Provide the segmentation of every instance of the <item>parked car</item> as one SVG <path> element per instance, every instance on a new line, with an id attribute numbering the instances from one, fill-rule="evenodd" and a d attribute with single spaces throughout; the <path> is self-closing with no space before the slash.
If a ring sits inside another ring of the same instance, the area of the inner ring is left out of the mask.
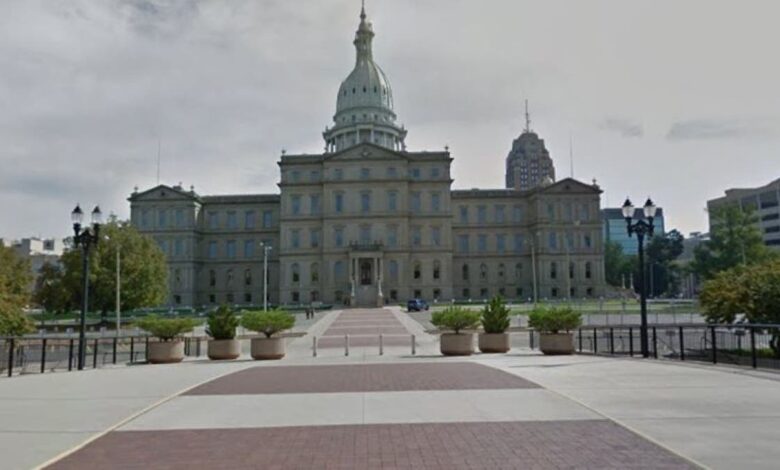
<path id="1" fill-rule="evenodd" d="M 416 311 L 425 311 L 429 310 L 429 305 L 424 300 L 420 299 L 413 299 L 408 301 L 407 305 L 407 309 L 409 312 Z"/>

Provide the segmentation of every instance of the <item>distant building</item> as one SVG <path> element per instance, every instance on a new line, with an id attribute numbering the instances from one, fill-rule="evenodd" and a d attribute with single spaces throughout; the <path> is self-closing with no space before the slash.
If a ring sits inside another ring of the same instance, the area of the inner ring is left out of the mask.
<path id="1" fill-rule="evenodd" d="M 512 147 L 506 159 L 506 188 L 522 191 L 532 189 L 550 184 L 555 181 L 555 171 L 553 162 L 543 140 L 530 128 L 530 120 L 526 104 L 526 126 L 522 134 L 513 141 Z"/>
<path id="2" fill-rule="evenodd" d="M 693 261 L 696 247 L 710 240 L 709 233 L 691 232 L 683 241 L 683 251 L 679 257 L 674 261 L 680 268 L 685 268 Z M 692 298 L 698 295 L 701 283 L 701 279 L 696 274 L 685 269 L 680 272 L 683 273 L 681 279 L 681 287 L 682 295 L 687 298 Z"/>
<path id="3" fill-rule="evenodd" d="M 780 177 L 764 186 L 755 188 L 733 188 L 725 191 L 725 196 L 707 201 L 707 209 L 712 215 L 712 210 L 717 207 L 730 204 L 736 204 L 740 207 L 754 210 L 758 216 L 757 227 L 761 230 L 765 244 L 776 249 L 780 250 Z M 712 232 L 712 219 L 710 214 L 709 227 Z"/>
<path id="4" fill-rule="evenodd" d="M 62 240 L 54 239 L 26 238 L 15 240 L 0 239 L 0 244 L 13 249 L 17 255 L 29 261 L 34 278 L 31 287 L 32 288 L 41 268 L 47 263 L 57 264 L 64 250 L 64 244 Z"/>
<path id="5" fill-rule="evenodd" d="M 635 234 L 630 237 L 627 232 L 627 227 L 625 219 L 622 214 L 622 208 L 606 208 L 601 211 L 603 224 L 603 232 L 605 243 L 610 241 L 615 242 L 621 245 L 624 254 L 631 255 L 636 255 L 638 252 L 638 242 Z M 656 235 L 665 234 L 665 225 L 663 209 L 659 207 L 654 218 L 654 232 Z M 634 219 L 644 218 L 642 207 L 636 209 Z"/>

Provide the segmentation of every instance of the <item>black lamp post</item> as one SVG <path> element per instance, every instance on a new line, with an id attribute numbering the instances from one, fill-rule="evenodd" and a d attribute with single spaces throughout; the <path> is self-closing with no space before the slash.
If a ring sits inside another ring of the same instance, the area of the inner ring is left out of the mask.
<path id="1" fill-rule="evenodd" d="M 98 206 L 95 207 L 91 214 L 92 227 L 82 227 L 83 212 L 78 204 L 71 214 L 74 232 L 74 246 L 82 248 L 82 287 L 83 291 L 82 308 L 80 319 L 79 344 L 78 347 L 78 370 L 83 370 L 85 360 L 86 342 L 85 338 L 86 320 L 86 316 L 88 308 L 88 302 L 89 284 L 88 280 L 89 272 L 89 256 L 90 248 L 98 243 L 100 226 L 102 222 L 102 215 Z"/>
<path id="2" fill-rule="evenodd" d="M 648 198 L 643 208 L 643 213 L 645 220 L 639 219 L 632 223 L 635 212 L 635 208 L 628 198 L 622 207 L 622 212 L 627 224 L 627 229 L 629 237 L 633 234 L 637 234 L 638 244 L 639 275 L 640 295 L 641 326 L 640 331 L 641 350 L 644 358 L 649 358 L 646 298 L 645 274 L 644 265 L 644 242 L 645 236 L 652 236 L 654 229 L 653 221 L 657 208 L 650 198 Z"/>

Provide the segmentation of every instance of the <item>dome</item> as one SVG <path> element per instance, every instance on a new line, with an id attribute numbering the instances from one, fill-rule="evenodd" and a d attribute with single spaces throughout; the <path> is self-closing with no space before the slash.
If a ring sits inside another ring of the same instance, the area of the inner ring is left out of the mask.
<path id="1" fill-rule="evenodd" d="M 366 20 L 365 9 L 361 9 L 360 23 L 353 42 L 356 49 L 356 60 L 354 68 L 340 86 L 338 91 L 336 111 L 334 118 L 334 126 L 323 133 L 326 143 L 326 152 L 340 150 L 364 142 L 368 142 L 396 150 L 403 150 L 406 131 L 395 123 L 396 117 L 393 107 L 392 89 L 385 73 L 373 59 L 372 44 L 374 35 L 372 23 Z"/>

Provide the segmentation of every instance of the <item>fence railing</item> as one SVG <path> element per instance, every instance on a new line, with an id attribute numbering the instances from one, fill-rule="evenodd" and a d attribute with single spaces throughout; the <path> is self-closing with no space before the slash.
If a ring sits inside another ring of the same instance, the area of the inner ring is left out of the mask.
<path id="1" fill-rule="evenodd" d="M 757 368 L 780 369 L 780 325 L 754 324 L 721 325 L 683 324 L 659 324 L 648 326 L 648 350 L 650 357 L 684 361 L 697 361 Z M 641 331 L 639 326 L 602 326 L 582 327 L 574 332 L 575 349 L 581 353 L 623 356 L 641 356 Z M 530 340 L 533 347 L 537 334 L 532 331 Z"/>
<path id="2" fill-rule="evenodd" d="M 48 336 L 44 337 L 0 338 L 0 376 L 6 375 L 40 373 L 59 371 L 70 371 L 77 368 L 78 360 L 78 338 L 71 335 L 61 336 Z M 84 363 L 84 368 L 98 368 L 112 364 L 131 364 L 146 361 L 147 347 L 151 336 L 143 335 L 108 337 L 87 336 Z M 200 344 L 207 338 L 201 337 L 184 337 L 185 355 L 197 357 L 206 351 Z"/>

